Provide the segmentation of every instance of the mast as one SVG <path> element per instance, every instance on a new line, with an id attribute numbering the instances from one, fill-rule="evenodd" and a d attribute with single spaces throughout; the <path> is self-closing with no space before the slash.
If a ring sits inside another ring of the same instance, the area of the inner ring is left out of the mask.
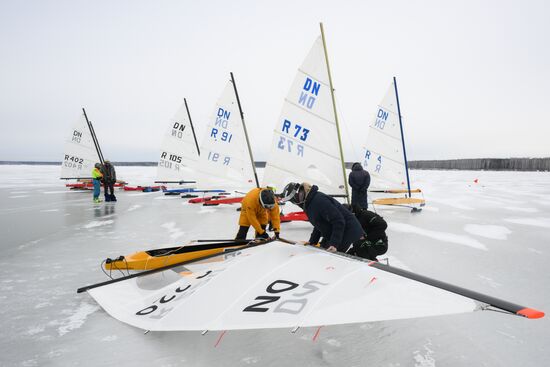
<path id="1" fill-rule="evenodd" d="M 101 165 L 104 165 L 104 160 L 101 149 L 98 142 L 97 137 L 95 134 L 92 123 L 89 120 L 87 116 L 86 112 L 84 108 L 82 108 L 83 113 L 89 128 L 95 148 L 99 158 Z"/>
<path id="2" fill-rule="evenodd" d="M 349 192 L 346 174 L 345 167 L 340 130 L 336 106 L 335 101 L 333 84 L 330 69 L 328 55 L 325 38 L 323 24 L 321 21 L 320 27 L 322 38 L 326 63 L 328 74 L 331 94 L 334 114 L 338 138 L 340 155 L 342 167 L 342 172 L 344 180 L 344 184 L 347 204 L 350 204 Z"/>
<path id="3" fill-rule="evenodd" d="M 393 77 L 393 81 L 396 99 L 397 103 L 399 122 L 400 126 L 401 136 L 403 151 L 405 165 L 405 169 L 407 181 L 408 193 L 409 197 L 411 197 L 411 192 L 409 176 L 408 169 L 408 163 L 406 154 L 405 143 L 404 135 L 403 131 L 402 120 L 400 109 L 400 105 L 399 101 L 396 77 Z"/>
<path id="4" fill-rule="evenodd" d="M 197 140 L 194 128 L 189 110 L 187 103 L 186 98 L 184 98 L 184 101 L 190 124 L 192 131 L 198 154 L 200 157 L 200 149 Z"/>
<path id="5" fill-rule="evenodd" d="M 234 73 L 230 72 L 232 84 L 233 84 L 234 90 L 238 105 L 239 110 L 244 131 L 248 149 L 249 154 L 252 167 L 255 179 L 256 185 L 258 188 L 260 187 L 258 177 L 256 172 L 255 165 L 251 148 L 245 122 L 244 115 L 242 110 L 240 101 L 236 85 L 233 74 Z"/>

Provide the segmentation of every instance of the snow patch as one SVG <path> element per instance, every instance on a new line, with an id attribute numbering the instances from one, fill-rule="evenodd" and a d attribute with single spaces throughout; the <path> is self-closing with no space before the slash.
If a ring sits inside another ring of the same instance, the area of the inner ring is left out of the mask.
<path id="1" fill-rule="evenodd" d="M 452 233 L 427 230 L 407 224 L 403 223 L 395 222 L 390 222 L 389 227 L 393 230 L 399 232 L 416 234 L 427 237 L 443 241 L 471 247 L 477 249 L 487 251 L 487 247 L 483 244 L 478 241 L 467 236 L 457 235 Z"/>
<path id="2" fill-rule="evenodd" d="M 252 356 L 248 357 L 244 357 L 241 361 L 247 364 L 256 364 L 259 360 L 259 358 L 257 357 Z"/>
<path id="3" fill-rule="evenodd" d="M 42 332 L 46 329 L 45 328 L 44 326 L 36 326 L 27 330 L 27 334 L 32 336 Z"/>
<path id="4" fill-rule="evenodd" d="M 16 195 L 14 196 L 10 196 L 7 198 L 11 199 L 22 198 L 29 197 L 29 195 Z"/>
<path id="5" fill-rule="evenodd" d="M 198 214 L 204 214 L 216 212 L 216 209 L 208 208 L 200 208 L 202 209 L 198 211 Z"/>
<path id="6" fill-rule="evenodd" d="M 45 210 L 40 210 L 40 212 L 57 212 L 60 210 L 58 209 L 43 209 Z"/>
<path id="7" fill-rule="evenodd" d="M 512 233 L 507 227 L 495 225 L 484 225 L 472 224 L 468 224 L 464 226 L 464 230 L 469 233 L 475 235 L 491 239 L 506 240 L 508 235 Z"/>
<path id="8" fill-rule="evenodd" d="M 528 248 L 528 251 L 536 254 L 543 254 L 543 252 L 539 250 L 532 248 Z"/>
<path id="9" fill-rule="evenodd" d="M 483 280 L 483 282 L 489 285 L 490 287 L 495 288 L 501 287 L 502 284 L 499 283 L 495 281 L 491 278 L 482 275 L 478 275 L 479 278 Z"/>
<path id="10" fill-rule="evenodd" d="M 550 228 L 550 218 L 546 217 L 540 217 L 536 218 L 505 218 L 504 221 L 510 222 L 512 223 L 531 226 L 547 228 Z"/>
<path id="11" fill-rule="evenodd" d="M 512 211 L 516 211 L 528 213 L 535 213 L 540 211 L 536 208 L 520 207 L 506 206 L 508 207 L 503 207 L 503 209 Z"/>
<path id="12" fill-rule="evenodd" d="M 60 336 L 61 336 L 73 330 L 80 328 L 84 323 L 87 317 L 91 314 L 100 309 L 97 305 L 93 305 L 86 303 L 82 303 L 78 309 L 69 317 L 61 322 L 62 326 L 58 328 L 58 332 Z"/>
<path id="13" fill-rule="evenodd" d="M 137 204 L 135 205 L 134 205 L 127 209 L 128 212 L 133 211 L 141 207 L 142 206 Z"/>
<path id="14" fill-rule="evenodd" d="M 104 221 L 93 221 L 84 226 L 84 228 L 89 229 L 91 228 L 103 226 L 112 224 L 115 221 L 111 220 L 108 220 Z"/>
<path id="15" fill-rule="evenodd" d="M 421 351 L 414 351 L 414 353 L 415 367 L 435 367 L 435 360 L 434 356 L 435 352 L 431 348 L 432 343 L 429 341 L 423 346 L 424 352 L 423 354 Z"/>
<path id="16" fill-rule="evenodd" d="M 175 227 L 175 222 L 168 222 L 163 224 L 160 226 L 168 230 L 170 238 L 175 239 L 176 239 L 184 235 L 186 233 Z"/>
<path id="17" fill-rule="evenodd" d="M 109 342 L 116 341 L 118 338 L 118 336 L 114 335 L 109 335 L 111 336 L 107 336 L 101 339 L 101 341 L 105 342 Z"/>
<path id="18" fill-rule="evenodd" d="M 331 339 L 333 338 L 326 340 L 326 343 L 330 345 L 330 346 L 337 347 L 341 347 L 341 342 L 335 339 Z"/>

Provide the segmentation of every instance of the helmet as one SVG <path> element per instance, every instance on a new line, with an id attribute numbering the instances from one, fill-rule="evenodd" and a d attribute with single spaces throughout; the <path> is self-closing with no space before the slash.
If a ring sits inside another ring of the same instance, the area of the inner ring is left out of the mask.
<path id="1" fill-rule="evenodd" d="M 285 202 L 288 201 L 292 202 L 292 203 L 300 206 L 305 202 L 306 192 L 303 184 L 301 184 L 292 182 L 287 184 L 284 189 L 282 194 L 283 198 L 281 201 Z"/>
<path id="2" fill-rule="evenodd" d="M 260 193 L 259 198 L 261 206 L 267 209 L 271 209 L 275 207 L 275 197 L 274 192 L 270 189 L 263 189 Z"/>

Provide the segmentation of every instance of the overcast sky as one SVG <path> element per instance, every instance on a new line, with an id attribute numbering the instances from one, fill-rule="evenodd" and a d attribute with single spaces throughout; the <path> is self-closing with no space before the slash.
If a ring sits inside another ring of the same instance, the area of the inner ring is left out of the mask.
<path id="1" fill-rule="evenodd" d="M 548 111 L 550 96 L 550 0 L 504 0 L 418 1 L 406 0 L 362 1 L 238 1 L 112 1 L 52 1 L 0 0 L 0 160 L 62 160 L 64 140 L 83 106 L 93 122 L 106 159 L 117 161 L 156 161 L 167 124 L 186 96 L 199 137 L 232 70 L 239 90 L 256 160 L 266 160 L 274 127 L 296 71 L 319 34 L 319 21 L 324 23 L 347 162 L 358 158 L 368 125 L 393 76 L 397 76 L 408 156 L 410 160 L 460 158 L 550 156 L 550 119 Z"/>

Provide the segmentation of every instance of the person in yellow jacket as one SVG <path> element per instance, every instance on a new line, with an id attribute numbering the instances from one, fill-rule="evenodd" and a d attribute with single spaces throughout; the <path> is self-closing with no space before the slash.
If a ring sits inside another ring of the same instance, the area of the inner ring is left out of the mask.
<path id="1" fill-rule="evenodd" d="M 246 194 L 241 203 L 241 211 L 239 221 L 239 229 L 235 239 L 246 239 L 250 225 L 255 229 L 255 237 L 265 239 L 269 238 L 266 229 L 269 219 L 271 219 L 271 224 L 277 238 L 279 237 L 280 229 L 280 220 L 279 207 L 276 200 L 274 192 L 269 188 L 254 188 Z"/>
<path id="2" fill-rule="evenodd" d="M 96 163 L 92 171 L 93 185 L 93 199 L 94 203 L 98 203 L 102 201 L 99 199 L 100 191 L 100 180 L 102 179 L 103 175 L 100 170 L 101 166 L 99 163 Z"/>

